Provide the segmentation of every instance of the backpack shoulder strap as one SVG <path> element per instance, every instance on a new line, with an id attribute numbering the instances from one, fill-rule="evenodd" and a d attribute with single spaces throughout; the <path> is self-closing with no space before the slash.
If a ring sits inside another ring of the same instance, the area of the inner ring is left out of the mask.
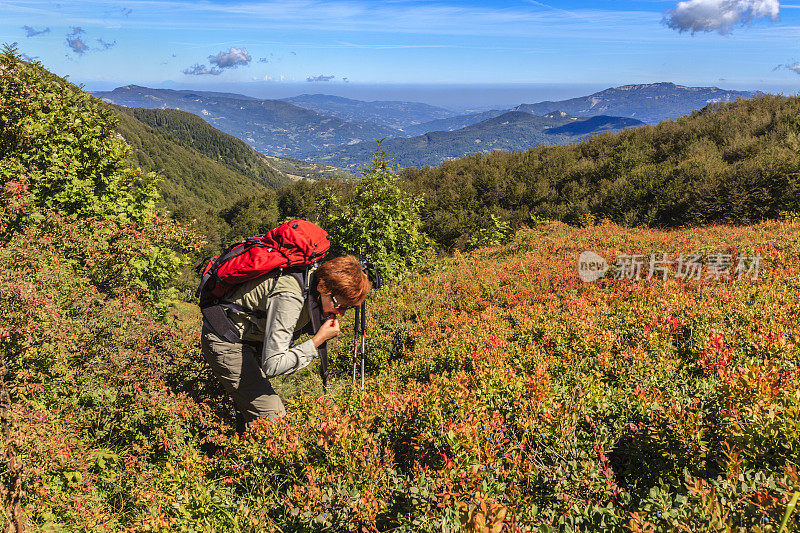
<path id="1" fill-rule="evenodd" d="M 306 300 L 308 306 L 311 330 L 309 334 L 315 334 L 319 329 L 324 319 L 320 297 L 316 287 L 316 279 L 314 279 L 313 273 L 306 275 Z M 320 360 L 320 374 L 323 386 L 323 393 L 326 392 L 329 372 L 328 365 L 327 341 L 318 346 L 317 350 Z"/>

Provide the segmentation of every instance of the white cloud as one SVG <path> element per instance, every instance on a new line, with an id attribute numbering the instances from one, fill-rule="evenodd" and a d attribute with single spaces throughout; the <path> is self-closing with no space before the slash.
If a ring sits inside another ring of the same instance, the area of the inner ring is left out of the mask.
<path id="1" fill-rule="evenodd" d="M 307 83 L 308 82 L 325 82 L 333 80 L 336 76 L 330 75 L 320 75 L 316 76 L 310 76 L 306 78 Z"/>
<path id="2" fill-rule="evenodd" d="M 107 42 L 102 39 L 96 39 L 98 43 L 99 43 L 103 50 L 107 50 L 117 45 L 116 40 L 111 42 Z"/>
<path id="3" fill-rule="evenodd" d="M 734 26 L 751 24 L 755 19 L 768 19 L 778 21 L 780 10 L 780 0 L 687 0 L 679 2 L 675 8 L 667 11 L 663 21 L 666 25 L 681 32 L 689 31 L 693 34 L 697 32 L 711 32 L 715 31 L 724 34 L 729 33 Z"/>
<path id="4" fill-rule="evenodd" d="M 228 52 L 221 51 L 215 56 L 209 56 L 209 60 L 212 65 L 216 65 L 219 69 L 234 68 L 243 65 L 248 65 L 252 59 L 245 48 L 239 49 L 231 47 Z"/>
<path id="5" fill-rule="evenodd" d="M 796 62 L 792 63 L 779 65 L 772 70 L 782 70 L 780 69 L 790 70 L 794 72 L 799 75 L 800 75 L 800 62 Z"/>
<path id="6" fill-rule="evenodd" d="M 80 35 L 86 32 L 80 27 L 72 27 L 72 33 L 66 36 L 66 40 L 68 47 L 76 53 L 82 55 L 89 50 L 89 46 L 84 42 L 80 36 Z"/>
<path id="7" fill-rule="evenodd" d="M 215 67 L 208 69 L 205 65 L 197 64 L 192 66 L 183 70 L 183 74 L 188 75 L 200 76 L 205 75 L 220 75 L 223 71 Z"/>
<path id="8" fill-rule="evenodd" d="M 41 30 L 37 30 L 36 28 L 26 25 L 22 27 L 26 33 L 26 37 L 32 37 L 44 34 L 50 32 L 50 28 L 46 27 Z"/>

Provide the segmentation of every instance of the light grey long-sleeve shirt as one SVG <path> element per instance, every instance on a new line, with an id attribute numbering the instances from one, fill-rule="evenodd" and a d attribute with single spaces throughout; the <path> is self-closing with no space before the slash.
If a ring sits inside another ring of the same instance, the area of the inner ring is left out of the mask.
<path id="1" fill-rule="evenodd" d="M 282 275 L 274 274 L 245 283 L 238 288 L 227 300 L 246 309 L 265 311 L 265 317 L 259 318 L 249 315 L 229 314 L 232 322 L 237 328 L 241 338 L 246 341 L 263 343 L 262 360 L 262 368 L 267 378 L 293 373 L 307 366 L 319 354 L 311 339 L 292 347 L 291 343 L 294 332 L 303 329 L 310 321 L 308 308 L 302 294 L 302 290 L 296 278 L 289 274 Z"/>

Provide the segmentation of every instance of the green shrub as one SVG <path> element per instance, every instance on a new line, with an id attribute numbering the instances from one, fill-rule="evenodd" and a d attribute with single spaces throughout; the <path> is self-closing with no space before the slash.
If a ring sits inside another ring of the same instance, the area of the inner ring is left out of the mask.
<path id="1" fill-rule="evenodd" d="M 0 215 L 0 239 L 7 242 L 31 224 L 51 225 L 60 216 L 78 222 L 75 227 L 94 236 L 86 250 L 75 249 L 76 235 L 67 236 L 61 243 L 82 270 L 102 288 L 106 286 L 138 291 L 156 301 L 171 295 L 169 288 L 184 261 L 184 253 L 196 248 L 197 237 L 170 221 L 158 216 L 155 206 L 159 196 L 156 187 L 157 175 L 129 167 L 128 159 L 130 148 L 114 131 L 115 119 L 97 100 L 65 80 L 50 73 L 39 64 L 24 61 L 13 46 L 6 46 L 0 57 L 0 185 L 4 190 Z M 112 266 L 98 259 L 115 253 Z M 139 235 L 150 236 L 151 240 L 137 239 Z M 108 284 L 110 277 L 120 278 Z"/>
<path id="2" fill-rule="evenodd" d="M 492 214 L 486 222 L 485 226 L 481 228 L 468 239 L 467 244 L 467 249 L 473 249 L 485 246 L 496 246 L 502 243 L 504 238 L 507 236 L 510 230 L 510 224 L 498 218 L 496 215 Z"/>
<path id="3" fill-rule="evenodd" d="M 23 172 L 29 183 L 31 211 L 28 215 L 38 219 L 42 209 L 80 217 L 113 218 L 123 223 L 148 221 L 155 213 L 157 175 L 130 168 L 126 159 L 130 149 L 114 132 L 115 120 L 110 112 L 102 108 L 94 98 L 73 85 L 47 71 L 40 64 L 24 62 L 14 47 L 6 46 L 0 57 L 0 178 L 2 185 Z"/>

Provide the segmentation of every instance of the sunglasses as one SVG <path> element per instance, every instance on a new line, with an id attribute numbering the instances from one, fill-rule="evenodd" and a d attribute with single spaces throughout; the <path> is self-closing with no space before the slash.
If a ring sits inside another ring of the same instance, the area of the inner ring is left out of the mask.
<path id="1" fill-rule="evenodd" d="M 344 311 L 355 308 L 357 306 L 355 305 L 347 305 L 339 304 L 336 299 L 336 297 L 332 295 L 330 295 L 331 300 L 334 308 L 340 311 Z"/>

